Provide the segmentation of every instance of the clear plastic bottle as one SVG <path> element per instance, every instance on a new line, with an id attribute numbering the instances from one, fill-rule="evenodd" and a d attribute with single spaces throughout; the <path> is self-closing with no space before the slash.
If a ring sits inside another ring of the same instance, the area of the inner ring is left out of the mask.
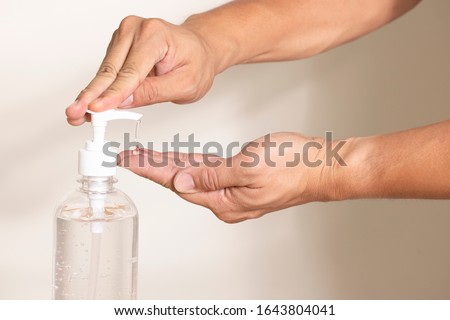
<path id="1" fill-rule="evenodd" d="M 82 184 L 79 189 L 69 194 L 57 208 L 55 218 L 55 232 L 53 298 L 58 299 L 136 299 L 137 271 L 138 214 L 135 206 L 128 196 L 113 187 L 117 180 L 113 177 L 83 177 L 78 181 Z M 93 203 L 100 198 L 101 207 Z"/>
<path id="2" fill-rule="evenodd" d="M 55 216 L 53 299 L 136 299 L 137 267 L 138 217 L 136 208 L 132 201 L 122 192 L 114 188 L 116 169 L 116 162 L 115 153 L 108 152 L 108 143 L 104 140 L 106 128 L 109 121 L 114 120 L 130 120 L 139 121 L 142 115 L 128 111 L 109 110 L 101 113 L 91 113 L 91 124 L 93 128 L 93 139 L 86 141 L 84 148 L 79 150 L 79 170 L 81 187 L 67 196 L 57 208 Z"/>

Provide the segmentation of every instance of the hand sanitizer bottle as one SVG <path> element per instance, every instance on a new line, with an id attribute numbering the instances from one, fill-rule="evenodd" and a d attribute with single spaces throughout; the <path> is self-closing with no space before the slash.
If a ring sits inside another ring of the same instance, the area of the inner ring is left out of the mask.
<path id="1" fill-rule="evenodd" d="M 79 150 L 79 160 L 80 188 L 66 196 L 56 209 L 55 220 L 55 232 L 53 284 L 53 299 L 136 299 L 138 227 L 138 214 L 135 206 L 129 197 L 114 187 L 116 170 L 116 157 L 108 156 L 114 152 L 104 152 L 104 139 L 107 123 L 111 120 L 126 119 L 138 121 L 142 115 L 129 111 L 110 110 L 102 113 L 91 113 L 91 122 L 94 131 L 93 140 L 88 140 L 84 149 Z"/>

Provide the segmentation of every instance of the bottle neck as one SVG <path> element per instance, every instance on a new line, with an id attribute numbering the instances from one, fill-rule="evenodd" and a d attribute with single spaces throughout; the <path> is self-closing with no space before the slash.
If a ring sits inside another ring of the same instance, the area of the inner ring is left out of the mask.
<path id="1" fill-rule="evenodd" d="M 84 192 L 106 193 L 113 192 L 115 189 L 113 184 L 117 182 L 116 178 L 111 176 L 107 177 L 97 177 L 83 176 L 77 181 L 81 183 L 80 190 Z"/>

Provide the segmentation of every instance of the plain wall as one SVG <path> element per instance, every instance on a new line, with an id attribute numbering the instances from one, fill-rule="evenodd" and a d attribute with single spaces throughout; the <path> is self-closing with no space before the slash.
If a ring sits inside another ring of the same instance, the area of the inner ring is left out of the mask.
<path id="1" fill-rule="evenodd" d="M 207 210 L 183 201 L 166 189 L 120 169 L 118 186 L 134 200 L 140 212 L 139 285 L 138 297 L 142 299 L 409 299 L 450 299 L 450 202 L 418 200 L 366 200 L 335 203 L 314 203 L 270 214 L 260 219 L 232 225 L 221 222 Z M 224 2 L 175 0 L 155 1 L 110 1 L 1 0 L 0 5 L 0 153 L 0 299 L 51 299 L 53 222 L 53 210 L 64 194 L 77 187 L 77 152 L 91 133 L 89 126 L 71 127 L 65 123 L 64 110 L 94 75 L 103 56 L 111 35 L 123 17 L 132 14 L 148 17 L 159 17 L 178 24 L 190 14 L 211 8 Z M 203 100 L 188 106 L 178 106 L 167 103 L 139 109 L 145 115 L 140 132 L 140 141 L 152 141 L 157 145 L 178 133 L 185 138 L 192 132 L 202 144 L 212 140 L 227 144 L 233 141 L 246 142 L 269 132 L 291 131 L 323 136 L 326 130 L 341 138 L 386 133 L 428 124 L 450 118 L 450 0 L 425 1 L 407 15 L 366 37 L 329 52 L 303 61 L 237 66 L 218 76 L 212 89 Z M 123 130 L 131 131 L 135 128 L 129 124 L 113 124 L 108 133 L 110 139 L 119 139 Z"/>

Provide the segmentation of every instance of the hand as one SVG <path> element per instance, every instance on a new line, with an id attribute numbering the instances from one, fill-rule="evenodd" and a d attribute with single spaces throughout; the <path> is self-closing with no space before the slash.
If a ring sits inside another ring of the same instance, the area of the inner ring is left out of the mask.
<path id="1" fill-rule="evenodd" d="M 216 73 L 211 51 L 206 42 L 200 35 L 186 27 L 174 25 L 159 19 L 146 19 L 134 16 L 129 16 L 122 21 L 118 29 L 114 32 L 105 57 L 95 77 L 66 110 L 68 122 L 73 125 L 80 125 L 87 120 L 86 109 L 98 112 L 118 107 L 125 108 L 132 108 L 156 103 L 169 101 L 180 104 L 193 102 L 203 97 L 210 88 Z"/>
<path id="2" fill-rule="evenodd" d="M 333 172 L 335 165 L 327 165 L 325 157 L 326 153 L 324 140 L 320 138 L 309 138 L 293 133 L 276 133 L 258 139 L 250 143 L 236 156 L 226 159 L 211 155 L 197 154 L 165 153 L 142 149 L 120 153 L 119 165 L 123 166 L 135 173 L 169 188 L 185 200 L 208 208 L 220 219 L 229 223 L 233 223 L 259 217 L 269 212 L 313 201 L 327 201 L 337 198 L 337 192 Z"/>

